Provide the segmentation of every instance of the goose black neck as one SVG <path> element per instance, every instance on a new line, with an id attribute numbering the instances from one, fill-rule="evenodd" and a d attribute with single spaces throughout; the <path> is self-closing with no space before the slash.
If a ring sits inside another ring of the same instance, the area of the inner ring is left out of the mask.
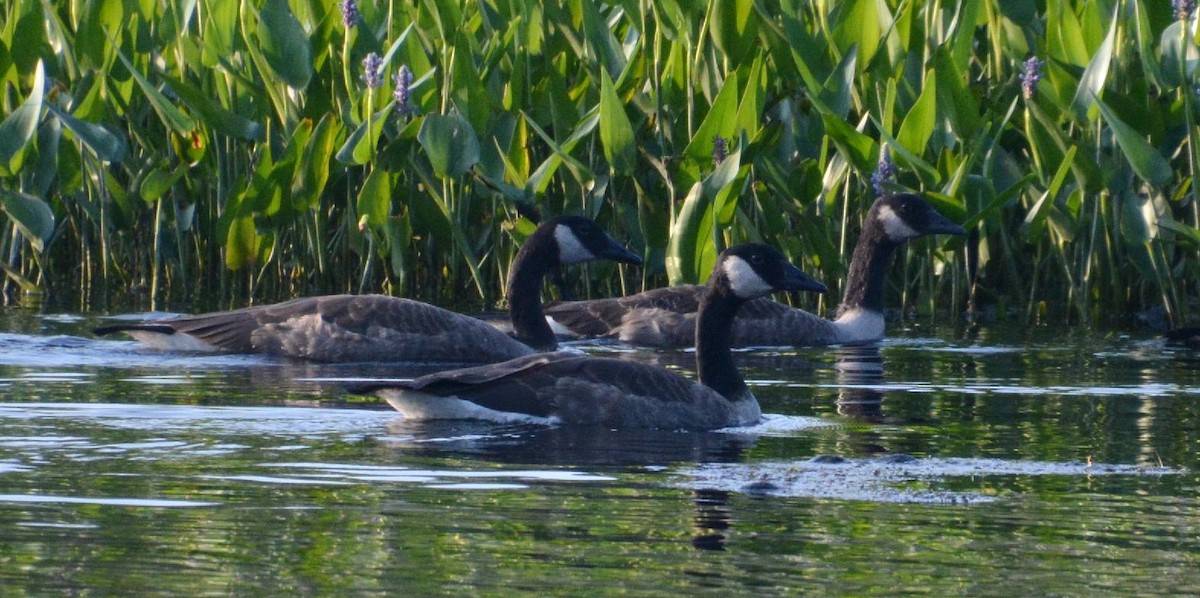
<path id="1" fill-rule="evenodd" d="M 872 218 L 869 225 L 865 227 L 853 252 L 848 273 L 846 290 L 839 313 L 858 308 L 882 311 L 884 306 L 884 291 L 886 283 L 886 275 L 894 254 L 899 245 L 888 239 L 882 226 Z"/>
<path id="2" fill-rule="evenodd" d="M 734 319 L 738 310 L 744 302 L 728 289 L 710 287 L 702 298 L 697 317 L 695 340 L 698 378 L 701 383 L 716 391 L 726 398 L 732 400 L 745 396 L 747 387 L 733 359 L 731 351 Z"/>
<path id="3" fill-rule="evenodd" d="M 556 247 L 553 237 L 542 234 L 543 230 L 539 229 L 528 239 L 515 258 L 510 273 L 507 300 L 509 304 L 509 312 L 515 338 L 525 344 L 539 351 L 551 351 L 557 348 L 556 338 L 545 318 L 541 302 L 540 294 L 544 278 L 556 259 L 549 255 Z"/>

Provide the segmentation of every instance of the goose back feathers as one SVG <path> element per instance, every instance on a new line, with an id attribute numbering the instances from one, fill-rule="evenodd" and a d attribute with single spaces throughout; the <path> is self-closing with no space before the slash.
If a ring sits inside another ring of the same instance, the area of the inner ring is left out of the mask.
<path id="1" fill-rule="evenodd" d="M 918 194 L 898 194 L 879 198 L 869 211 L 850 263 L 845 292 L 835 321 L 764 298 L 749 301 L 740 311 L 734 325 L 732 342 L 735 347 L 788 345 L 809 346 L 877 341 L 884 336 L 884 294 L 887 272 L 896 249 L 906 241 L 922 236 L 937 234 L 965 234 L 964 230 L 937 212 Z M 545 310 L 556 332 L 563 336 L 583 338 L 616 338 L 632 344 L 669 347 L 690 346 L 695 316 L 704 288 L 698 284 L 656 289 L 627 297 L 550 304 Z"/>
<path id="2" fill-rule="evenodd" d="M 675 428 L 704 429 L 753 424 L 762 416 L 757 402 L 737 370 L 730 351 L 730 332 L 734 315 L 746 301 L 774 290 L 825 290 L 824 286 L 791 265 L 781 253 L 762 245 L 744 245 L 727 250 L 721 256 L 700 302 L 695 332 L 699 383 L 650 364 L 565 353 L 530 355 L 502 363 L 430 374 L 407 383 L 391 383 L 356 389 L 351 392 L 379 395 L 408 417 L 416 419 L 478 418 L 499 421 L 528 421 L 629 428 Z"/>
<path id="3" fill-rule="evenodd" d="M 492 363 L 555 348 L 555 338 L 543 313 L 539 295 L 545 274 L 556 266 L 594 259 L 607 259 L 640 265 L 642 259 L 626 250 L 588 218 L 565 216 L 546 221 L 526 241 L 512 264 L 507 294 L 514 333 L 512 337 L 479 320 L 421 302 L 380 295 L 339 295 L 304 298 L 275 304 L 148 322 L 115 324 L 96 328 L 96 334 L 126 333 L 152 347 L 173 350 L 257 353 L 321 361 L 419 361 L 457 363 Z"/>

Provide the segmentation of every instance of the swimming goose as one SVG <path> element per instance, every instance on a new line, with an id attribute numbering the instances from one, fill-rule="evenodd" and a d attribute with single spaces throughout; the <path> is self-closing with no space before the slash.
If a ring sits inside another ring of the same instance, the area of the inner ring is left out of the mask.
<path id="1" fill-rule="evenodd" d="M 844 297 L 836 319 L 831 321 L 811 313 L 764 298 L 748 302 L 741 311 L 734 325 L 733 346 L 810 346 L 872 342 L 884 336 L 883 298 L 887 271 L 895 251 L 905 241 L 931 234 L 965 234 L 965 230 L 939 214 L 918 194 L 897 194 L 879 198 L 868 212 L 861 235 L 852 255 Z M 566 337 L 589 338 L 616 338 L 631 344 L 666 347 L 691 346 L 695 315 L 705 288 L 699 284 L 655 289 L 627 297 L 555 303 L 547 306 L 546 312 L 556 333 Z"/>
<path id="2" fill-rule="evenodd" d="M 590 218 L 564 216 L 545 221 L 524 243 L 511 266 L 507 297 L 513 329 L 512 337 L 477 319 L 417 301 L 381 295 L 336 295 L 296 299 L 276 304 L 148 322 L 106 325 L 94 330 L 100 335 L 122 331 L 156 349 L 266 354 L 322 361 L 417 361 L 457 363 L 489 363 L 556 348 L 556 339 L 545 318 L 540 299 L 544 275 L 554 266 L 604 258 L 640 266 L 642 259 L 622 247 Z"/>
<path id="3" fill-rule="evenodd" d="M 501 363 L 432 374 L 404 383 L 389 383 L 351 390 L 356 394 L 370 394 L 383 398 L 406 417 L 416 419 L 480 419 L 504 422 L 529 422 L 603 426 L 613 428 L 711 429 L 755 424 L 761 417 L 760 407 L 738 371 L 730 349 L 733 320 L 739 308 L 749 300 L 777 290 L 825 292 L 825 286 L 797 269 L 779 252 L 762 244 L 734 246 L 721 254 L 701 298 L 695 332 L 698 383 L 679 374 L 647 363 L 561 352 L 530 355 Z"/>

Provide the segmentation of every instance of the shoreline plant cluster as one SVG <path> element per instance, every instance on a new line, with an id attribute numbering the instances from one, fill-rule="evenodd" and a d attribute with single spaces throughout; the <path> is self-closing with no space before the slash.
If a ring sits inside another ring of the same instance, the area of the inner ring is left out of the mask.
<path id="1" fill-rule="evenodd" d="M 321 292 L 384 292 L 434 301 L 497 300 L 516 249 L 539 215 L 578 213 L 595 218 L 648 259 L 644 271 L 598 266 L 568 275 L 577 294 L 623 294 L 655 285 L 702 280 L 722 248 L 745 240 L 771 243 L 832 288 L 822 308 L 835 305 L 859 223 L 876 194 L 915 189 L 971 232 L 969 239 L 922 241 L 901 252 L 891 290 L 908 310 L 996 307 L 1032 318 L 1046 315 L 1087 322 L 1156 308 L 1177 324 L 1196 306 L 1200 211 L 1192 190 L 1197 171 L 1197 19 L 1194 3 L 1123 0 L 798 1 L 794 0 L 455 1 L 145 0 L 0 1 L 0 111 L 0 252 L 7 300 L 30 293 L 77 296 L 81 308 L 103 308 L 113 297 L 144 296 L 151 307 L 203 298 L 228 306 Z"/>

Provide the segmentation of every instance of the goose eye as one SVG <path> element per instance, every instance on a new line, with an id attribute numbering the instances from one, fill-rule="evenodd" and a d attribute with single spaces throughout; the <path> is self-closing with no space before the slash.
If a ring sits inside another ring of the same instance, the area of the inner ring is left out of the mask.
<path id="1" fill-rule="evenodd" d="M 752 263 L 759 264 L 763 263 L 764 259 L 763 255 L 759 253 L 754 253 L 750 255 L 750 260 Z"/>

